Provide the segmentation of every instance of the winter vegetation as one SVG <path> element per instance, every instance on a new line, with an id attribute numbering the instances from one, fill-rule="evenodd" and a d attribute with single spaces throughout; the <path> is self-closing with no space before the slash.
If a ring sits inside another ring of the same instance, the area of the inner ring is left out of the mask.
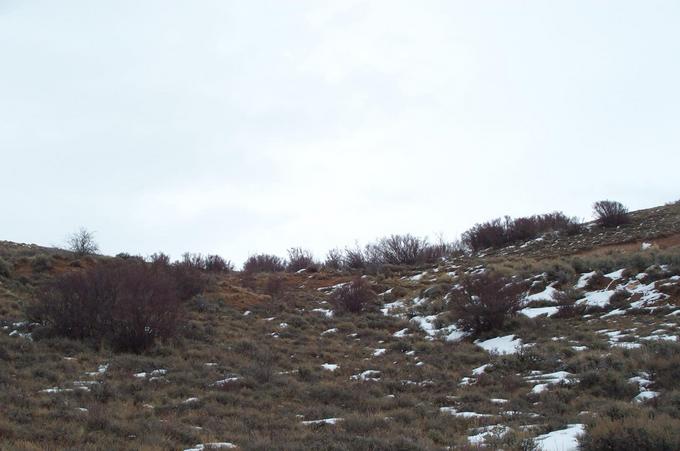
<path id="1" fill-rule="evenodd" d="M 286 259 L 268 254 L 253 254 L 239 271 L 221 256 L 186 253 L 177 262 L 161 252 L 145 258 L 121 253 L 114 257 L 0 241 L 0 449 L 232 449 L 423 450 L 472 449 L 542 450 L 680 449 L 680 406 L 680 205 L 674 204 L 627 214 L 626 222 L 581 224 L 560 213 L 486 223 L 467 231 L 459 245 L 406 235 L 391 235 L 361 247 L 331 250 L 322 263 L 304 248 L 290 248 Z"/>

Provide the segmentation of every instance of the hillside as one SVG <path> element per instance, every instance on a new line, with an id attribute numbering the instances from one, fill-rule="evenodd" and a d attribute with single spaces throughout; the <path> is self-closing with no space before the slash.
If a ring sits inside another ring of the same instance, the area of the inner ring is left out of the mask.
<path id="1" fill-rule="evenodd" d="M 182 305 L 182 328 L 177 336 L 138 354 L 113 351 L 109 346 L 51 336 L 25 314 L 39 288 L 64 273 L 83 271 L 113 258 L 100 256 L 80 258 L 61 250 L 0 241 L 0 256 L 8 268 L 0 280 L 0 449 L 134 449 L 353 450 L 535 449 L 554 450 L 576 449 L 578 434 L 589 431 L 582 444 L 589 449 L 624 449 L 633 437 L 642 437 L 638 449 L 672 449 L 680 440 L 680 343 L 680 204 L 632 212 L 630 224 L 606 231 L 592 224 L 576 236 L 549 234 L 524 243 L 470 255 L 455 255 L 430 265 L 386 267 L 364 272 L 322 270 L 272 274 L 210 273 L 206 290 Z M 467 279 L 493 269 L 521 288 L 519 311 L 496 328 L 475 333 L 463 329 L 455 306 Z M 336 292 L 360 275 L 376 295 L 360 313 L 343 312 L 332 303 Z"/>

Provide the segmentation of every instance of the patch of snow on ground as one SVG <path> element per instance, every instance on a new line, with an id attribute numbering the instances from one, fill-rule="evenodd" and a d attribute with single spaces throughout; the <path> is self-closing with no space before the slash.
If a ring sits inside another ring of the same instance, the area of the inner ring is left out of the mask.
<path id="1" fill-rule="evenodd" d="M 502 355 L 513 354 L 517 352 L 521 348 L 522 344 L 521 340 L 513 335 L 508 335 L 506 336 L 498 337 L 482 341 L 476 340 L 474 343 L 490 353 L 494 353 Z"/>
<path id="2" fill-rule="evenodd" d="M 542 307 L 534 308 L 526 307 L 518 312 L 530 318 L 535 318 L 542 315 L 546 315 L 549 317 L 557 313 L 559 308 L 555 307 Z"/>
<path id="3" fill-rule="evenodd" d="M 536 437 L 535 440 L 538 450 L 543 451 L 574 451 L 578 450 L 578 436 L 584 433 L 585 429 L 583 424 L 569 424 L 566 429 L 558 430 Z"/>
<path id="4" fill-rule="evenodd" d="M 576 304 L 584 304 L 591 307 L 604 307 L 609 304 L 611 297 L 615 294 L 616 290 L 602 290 L 600 291 L 586 292 L 585 297 L 581 299 L 576 301 Z"/>
<path id="5" fill-rule="evenodd" d="M 213 443 L 198 444 L 191 448 L 186 449 L 183 451 L 203 451 L 213 449 L 233 449 L 238 447 L 234 444 L 229 442 L 211 442 Z"/>
<path id="6" fill-rule="evenodd" d="M 662 293 L 655 289 L 655 283 L 653 282 L 649 284 L 642 284 L 637 281 L 633 281 L 625 286 L 626 289 L 633 294 L 640 294 L 641 298 L 637 301 L 631 303 L 631 308 L 642 308 L 653 302 L 668 298 L 668 295 Z"/>
<path id="7" fill-rule="evenodd" d="M 575 286 L 575 288 L 579 289 L 583 289 L 587 286 L 588 282 L 596 273 L 596 271 L 595 271 L 587 273 L 583 273 L 580 277 Z"/>
<path id="8" fill-rule="evenodd" d="M 475 434 L 467 437 L 470 444 L 475 446 L 479 446 L 483 445 L 488 438 L 501 438 L 510 432 L 512 430 L 510 428 L 504 425 L 491 425 L 486 427 L 478 428 L 471 431 Z"/>
<path id="9" fill-rule="evenodd" d="M 379 381 L 381 376 L 381 372 L 377 370 L 367 370 L 359 374 L 350 377 L 351 380 L 372 381 Z"/>
<path id="10" fill-rule="evenodd" d="M 327 335 L 333 333 L 335 333 L 339 330 L 337 328 L 333 328 L 322 332 L 321 333 L 320 335 L 322 336 Z"/>
<path id="11" fill-rule="evenodd" d="M 395 315 L 394 311 L 403 309 L 405 306 L 403 300 L 398 300 L 391 303 L 384 304 L 383 308 L 379 310 L 386 316 Z"/>
<path id="12" fill-rule="evenodd" d="M 620 269 L 616 271 L 606 274 L 605 273 L 605 277 L 607 277 L 613 280 L 617 280 L 622 278 L 625 270 L 625 267 L 624 269 Z"/>
<path id="13" fill-rule="evenodd" d="M 148 372 L 143 372 L 132 374 L 136 378 L 146 378 L 150 376 L 151 377 L 158 377 L 163 376 L 168 373 L 166 369 L 157 369 L 147 373 Z"/>
<path id="14" fill-rule="evenodd" d="M 304 421 L 302 421 L 303 426 L 304 425 L 317 425 L 326 424 L 333 425 L 340 421 L 344 421 L 343 420 L 342 418 L 328 418 L 326 419 Z"/>
<path id="15" fill-rule="evenodd" d="M 409 329 L 407 328 L 405 328 L 398 331 L 393 334 L 394 337 L 401 338 L 408 336 L 408 333 Z"/>
<path id="16" fill-rule="evenodd" d="M 654 398 L 658 396 L 660 392 L 645 390 L 644 390 L 638 394 L 633 400 L 634 403 L 642 403 L 646 401 Z"/>
<path id="17" fill-rule="evenodd" d="M 678 341 L 678 336 L 672 335 L 651 335 L 653 336 L 642 337 L 639 339 L 646 341 Z"/>
<path id="18" fill-rule="evenodd" d="M 427 276 L 427 271 L 422 272 L 422 273 L 409 277 L 408 280 L 415 281 L 420 281 L 426 274 Z"/>
<path id="19" fill-rule="evenodd" d="M 569 384 L 576 381 L 569 372 L 563 371 L 558 371 L 553 373 L 539 374 L 534 372 L 529 376 L 525 377 L 527 382 L 537 384 L 532 388 L 531 393 L 538 394 L 547 390 L 551 385 L 560 384 Z"/>
<path id="20" fill-rule="evenodd" d="M 486 371 L 486 369 L 492 366 L 491 364 L 485 364 L 472 370 L 473 377 L 474 376 L 478 376 L 482 374 Z"/>
<path id="21" fill-rule="evenodd" d="M 335 364 L 325 363 L 321 365 L 324 370 L 333 371 L 337 370 L 339 366 L 340 365 Z"/>
<path id="22" fill-rule="evenodd" d="M 237 381 L 241 379 L 239 376 L 231 376 L 233 377 L 228 377 L 224 379 L 216 381 L 216 382 L 212 384 L 212 385 L 220 387 L 230 383 L 233 382 Z"/>
<path id="23" fill-rule="evenodd" d="M 381 356 L 385 354 L 387 350 L 384 348 L 374 349 L 373 356 L 376 357 Z"/>
<path id="24" fill-rule="evenodd" d="M 327 317 L 333 317 L 334 314 L 332 310 L 319 308 L 312 309 L 313 312 L 316 312 L 324 314 Z"/>
<path id="25" fill-rule="evenodd" d="M 436 329 L 434 323 L 437 318 L 437 315 L 432 315 L 428 316 L 415 316 L 411 318 L 411 322 L 417 324 L 427 335 L 432 336 L 436 333 Z"/>
<path id="26" fill-rule="evenodd" d="M 556 297 L 560 292 L 551 286 L 547 286 L 544 291 L 532 295 L 528 295 L 525 299 L 525 304 L 533 301 L 547 301 L 556 302 Z"/>
<path id="27" fill-rule="evenodd" d="M 452 415 L 452 416 L 464 418 L 477 418 L 490 417 L 494 416 L 490 414 L 480 414 L 480 413 L 465 411 L 467 412 L 459 412 L 456 408 L 452 407 L 441 407 L 440 412 Z"/>

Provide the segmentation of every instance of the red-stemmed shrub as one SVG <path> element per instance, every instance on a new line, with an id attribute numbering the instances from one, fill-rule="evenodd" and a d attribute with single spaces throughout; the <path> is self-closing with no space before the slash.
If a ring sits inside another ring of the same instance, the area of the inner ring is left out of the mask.
<path id="1" fill-rule="evenodd" d="M 296 272 L 302 270 L 309 270 L 313 271 L 318 270 L 318 265 L 315 260 L 311 251 L 300 248 L 290 248 L 288 251 L 288 261 L 285 269 L 290 272 Z"/>
<path id="2" fill-rule="evenodd" d="M 370 287 L 367 281 L 362 278 L 358 277 L 351 282 L 341 286 L 336 289 L 331 293 L 330 300 L 331 305 L 337 310 L 352 313 L 360 313 L 366 308 L 371 301 L 375 299 L 376 295 Z"/>
<path id="3" fill-rule="evenodd" d="M 32 317 L 47 326 L 51 332 L 59 336 L 105 342 L 117 350 L 139 352 L 151 346 L 157 338 L 166 339 L 174 335 L 178 322 L 180 303 L 175 282 L 170 271 L 159 265 L 151 265 L 135 261 L 119 261 L 99 265 L 82 272 L 67 273 L 54 281 L 40 292 L 31 311 Z"/>
<path id="4" fill-rule="evenodd" d="M 268 254 L 260 254 L 249 256 L 243 266 L 243 271 L 252 273 L 259 272 L 282 272 L 286 268 L 284 260 L 277 256 Z"/>
<path id="5" fill-rule="evenodd" d="M 628 210 L 624 205 L 619 202 L 606 200 L 596 202 L 593 206 L 594 214 L 599 225 L 603 227 L 616 227 L 620 225 L 628 224 L 630 221 Z"/>
<path id="6" fill-rule="evenodd" d="M 450 303 L 462 329 L 476 335 L 485 332 L 502 328 L 507 318 L 515 315 L 520 306 L 520 298 L 523 288 L 520 284 L 514 283 L 509 279 L 491 271 L 487 271 L 480 274 L 467 277 L 460 282 L 461 287 L 453 291 Z"/>
<path id="7" fill-rule="evenodd" d="M 499 248 L 513 243 L 537 238 L 543 234 L 551 232 L 560 232 L 570 235 L 578 233 L 581 229 L 581 222 L 576 218 L 570 218 L 560 211 L 546 214 L 523 217 L 513 219 L 507 216 L 503 219 L 499 218 L 476 225 L 462 234 L 462 242 L 473 251 L 477 251 L 488 248 Z"/>
<path id="8" fill-rule="evenodd" d="M 205 270 L 211 272 L 228 273 L 234 271 L 234 266 L 231 261 L 226 260 L 218 255 L 209 255 L 204 258 L 204 264 Z"/>
<path id="9" fill-rule="evenodd" d="M 339 270 L 344 267 L 344 263 L 342 251 L 338 249 L 332 249 L 328 251 L 328 252 L 325 260 L 323 266 L 328 269 Z"/>

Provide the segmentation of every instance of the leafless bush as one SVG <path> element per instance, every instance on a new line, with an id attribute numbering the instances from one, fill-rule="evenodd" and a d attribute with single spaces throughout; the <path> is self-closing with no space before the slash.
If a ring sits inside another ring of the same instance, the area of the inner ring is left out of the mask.
<path id="1" fill-rule="evenodd" d="M 149 255 L 148 261 L 153 264 L 157 264 L 162 266 L 166 266 L 166 267 L 170 265 L 170 257 L 166 254 L 165 254 L 161 252 L 159 253 L 155 253 L 150 256 Z"/>
<path id="2" fill-rule="evenodd" d="M 243 265 L 243 272 L 281 272 L 285 270 L 285 262 L 278 256 L 267 254 L 257 254 L 249 257 Z"/>
<path id="3" fill-rule="evenodd" d="M 577 304 L 576 301 L 582 297 L 582 293 L 578 290 L 568 289 L 562 292 L 558 292 L 555 296 L 557 303 L 558 310 L 552 317 L 555 319 L 565 319 L 579 317 L 583 316 L 587 309 L 587 304 Z"/>
<path id="4" fill-rule="evenodd" d="M 347 248 L 345 249 L 344 262 L 344 266 L 350 269 L 362 269 L 366 267 L 367 261 L 363 251 L 357 246 L 353 249 Z"/>
<path id="5" fill-rule="evenodd" d="M 397 265 L 412 265 L 420 262 L 423 251 L 428 245 L 427 240 L 416 237 L 409 234 L 404 235 L 393 235 L 380 239 L 375 245 L 377 253 L 382 263 Z"/>
<path id="6" fill-rule="evenodd" d="M 181 300 L 184 301 L 188 300 L 199 294 L 205 289 L 207 282 L 202 271 L 191 262 L 184 260 L 175 263 L 169 266 L 170 272 L 176 284 L 178 294 Z"/>
<path id="7" fill-rule="evenodd" d="M 368 303 L 375 299 L 376 295 L 371 289 L 368 283 L 363 279 L 359 277 L 350 282 L 338 288 L 331 294 L 330 301 L 334 308 L 340 311 L 344 311 L 352 313 L 360 313 L 365 309 Z"/>
<path id="8" fill-rule="evenodd" d="M 630 221 L 630 217 L 627 208 L 619 202 L 606 200 L 596 202 L 593 206 L 594 214 L 599 225 L 603 227 L 615 227 L 621 225 L 628 224 Z"/>
<path id="9" fill-rule="evenodd" d="M 286 269 L 291 272 L 296 272 L 305 269 L 312 269 L 310 270 L 318 269 L 318 266 L 314 259 L 312 252 L 301 248 L 290 248 L 288 251 L 288 260 Z"/>
<path id="10" fill-rule="evenodd" d="M 209 255 L 205 257 L 204 262 L 205 270 L 212 272 L 219 272 L 226 273 L 234 271 L 234 266 L 231 261 L 226 260 L 218 255 Z"/>
<path id="11" fill-rule="evenodd" d="M 505 226 L 500 218 L 479 224 L 477 224 L 470 229 L 463 233 L 462 238 L 463 242 L 473 250 L 476 251 L 492 247 L 500 247 L 507 242 Z"/>
<path id="12" fill-rule="evenodd" d="M 460 289 L 452 292 L 452 310 L 457 317 L 462 328 L 466 331 L 476 334 L 501 328 L 508 317 L 515 315 L 520 305 L 520 296 L 523 291 L 523 287 L 496 273 L 489 271 L 462 279 Z"/>
<path id="13" fill-rule="evenodd" d="M 460 242 L 446 242 L 441 238 L 437 243 L 428 245 L 424 247 L 421 253 L 420 260 L 424 263 L 435 263 L 441 259 L 455 255 L 460 255 L 463 251 L 462 246 Z"/>
<path id="14" fill-rule="evenodd" d="M 571 236 L 581 230 L 581 222 L 576 218 L 570 218 L 560 211 L 546 214 L 523 217 L 513 219 L 507 216 L 503 219 L 499 218 L 476 225 L 464 233 L 462 237 L 463 243 L 473 250 L 477 251 L 488 248 L 499 248 L 513 243 L 537 238 L 543 234 L 550 232 L 561 232 Z"/>
<path id="15" fill-rule="evenodd" d="M 161 267 L 137 262 L 117 262 L 99 265 L 86 271 L 65 274 L 43 289 L 30 311 L 32 317 L 47 325 L 51 331 L 57 335 L 78 339 L 91 339 L 98 342 L 106 341 L 117 350 L 138 352 L 150 347 L 157 338 L 169 338 L 174 335 L 178 321 L 179 301 L 175 283 L 170 273 Z"/>
<path id="16" fill-rule="evenodd" d="M 68 248 L 78 256 L 82 256 L 95 254 L 99 249 L 97 244 L 94 239 L 94 233 L 82 227 L 78 231 L 74 233 L 67 238 L 67 242 Z"/>
<path id="17" fill-rule="evenodd" d="M 327 254 L 326 258 L 323 264 L 324 267 L 331 269 L 338 270 L 343 268 L 343 256 L 342 252 L 338 249 L 331 249 Z"/>

